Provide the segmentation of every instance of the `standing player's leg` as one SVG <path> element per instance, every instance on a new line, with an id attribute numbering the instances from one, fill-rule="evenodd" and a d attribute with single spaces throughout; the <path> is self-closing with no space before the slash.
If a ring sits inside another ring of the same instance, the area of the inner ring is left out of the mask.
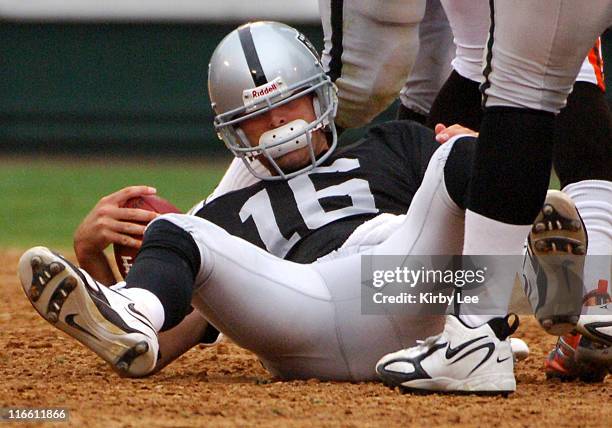
<path id="1" fill-rule="evenodd" d="M 426 0 L 358 0 L 345 2 L 341 0 L 319 0 L 319 6 L 324 32 L 324 50 L 322 54 L 322 60 L 328 74 L 338 87 L 339 105 L 335 123 L 342 128 L 353 128 L 365 125 L 392 103 L 410 73 L 419 49 L 419 24 L 424 17 Z"/>
<path id="2" fill-rule="evenodd" d="M 446 329 L 416 347 L 385 355 L 376 365 L 377 372 L 383 381 L 391 385 L 406 386 L 417 389 L 439 389 L 466 390 L 482 393 L 506 393 L 514 391 L 516 386 L 513 370 L 512 352 L 509 337 L 518 325 L 518 319 L 511 323 L 507 318 L 496 318 L 477 328 L 466 327 L 456 316 L 448 315 L 446 319 Z M 441 146 L 433 155 L 422 183 L 414 197 L 405 221 L 396 232 L 373 250 L 372 255 L 407 255 L 407 266 L 413 260 L 420 260 L 416 255 L 458 255 L 462 248 L 465 203 L 475 146 L 475 139 L 458 137 Z M 450 384 L 441 383 L 434 373 L 430 375 L 423 371 L 429 369 L 430 361 L 424 363 L 415 358 L 423 351 L 427 357 L 432 353 L 430 347 L 441 352 L 435 354 L 448 355 L 447 360 L 442 359 L 442 364 L 452 369 L 457 378 L 446 377 Z M 440 314 L 440 308 L 433 305 L 425 305 L 421 310 L 422 315 Z M 464 345 L 449 336 L 449 328 L 464 341 Z M 415 284 L 414 289 L 417 295 L 423 291 L 423 284 Z"/>
<path id="3" fill-rule="evenodd" d="M 442 87 L 433 103 L 427 123 L 427 126 L 433 129 L 437 123 L 442 123 L 448 126 L 457 123 L 477 131 L 479 130 L 482 117 L 482 99 L 478 88 L 483 78 L 482 74 L 483 54 L 490 25 L 489 1 L 485 0 L 441 0 L 445 12 L 452 30 L 456 48 L 455 56 L 452 62 L 453 71 Z"/>
<path id="4" fill-rule="evenodd" d="M 489 42 L 484 84 L 485 112 L 475 157 L 467 204 L 464 254 L 520 255 L 527 232 L 540 209 L 546 192 L 552 161 L 554 115 L 562 108 L 584 58 L 593 40 L 609 25 L 612 10 L 610 1 L 594 1 L 587 12 L 576 2 L 560 0 L 555 2 L 492 1 L 492 32 Z M 422 376 L 398 384 L 417 389 L 454 391 L 487 390 L 487 385 L 480 384 L 474 372 L 481 363 L 474 361 L 474 369 L 459 372 L 453 369 L 452 355 L 444 354 L 446 347 L 432 339 L 422 346 L 403 353 L 402 363 L 418 367 Z M 458 320 L 452 323 L 447 321 L 443 335 L 453 348 L 465 348 L 478 341 L 466 332 L 481 328 L 496 318 L 491 308 L 506 306 L 515 274 L 519 267 L 508 269 L 507 264 L 497 260 L 492 267 L 494 272 L 506 268 L 507 274 L 497 276 L 486 284 L 488 292 L 478 305 L 462 305 Z"/>
<path id="5" fill-rule="evenodd" d="M 553 164 L 561 185 L 561 189 L 573 199 L 584 222 L 588 233 L 588 246 L 584 272 L 585 294 L 597 289 L 601 281 L 612 283 L 610 268 L 612 264 L 612 117 L 605 95 L 605 88 L 603 80 L 603 63 L 599 38 L 582 65 L 576 82 L 565 107 L 556 118 Z"/>
<path id="6" fill-rule="evenodd" d="M 485 109 L 469 192 L 464 254 L 521 255 L 524 240 L 542 205 L 548 184 L 551 167 L 555 115 L 563 106 L 578 73 L 583 59 L 596 38 L 610 22 L 612 2 L 603 0 L 592 3 L 588 11 L 583 11 L 577 2 L 560 0 L 553 2 L 491 2 L 491 34 L 488 40 L 484 82 L 482 86 Z M 482 307 L 462 312 L 462 319 L 472 325 L 481 325 L 493 316 L 487 312 L 487 302 L 482 302 Z M 492 297 L 504 300 L 508 297 L 513 278 L 500 278 L 487 285 L 492 291 Z M 559 322 L 571 322 L 571 318 Z"/>
<path id="7" fill-rule="evenodd" d="M 584 222 L 588 235 L 588 245 L 584 271 L 584 308 L 610 303 L 610 293 L 612 257 L 612 167 L 610 163 L 612 156 L 612 120 L 608 104 L 604 96 L 605 89 L 602 68 L 601 43 L 599 39 L 583 64 L 566 106 L 556 118 L 554 156 L 553 162 L 563 191 L 573 199 Z M 574 379 L 579 378 L 590 382 L 603 380 L 612 367 L 612 356 L 611 347 L 605 345 L 602 337 L 586 337 L 579 333 L 571 333 L 560 338 L 546 360 L 546 375 L 550 378 Z M 593 319 L 593 323 L 601 325 L 602 319 Z M 612 320 L 612 310 L 607 318 Z"/>
<path id="8" fill-rule="evenodd" d="M 574 198 L 589 235 L 588 255 L 584 271 L 585 293 L 592 292 L 602 280 L 610 283 L 609 261 L 604 260 L 606 256 L 612 257 L 612 208 L 608 201 L 612 200 L 612 192 L 610 160 L 612 156 L 612 140 L 610 136 L 610 112 L 604 93 L 601 44 L 598 40 L 584 61 L 566 105 L 557 117 L 555 122 L 554 165 L 564 191 Z M 455 35 L 457 46 L 457 56 L 452 63 L 455 69 L 434 103 L 431 116 L 433 124 L 458 122 L 478 130 L 482 116 L 478 85 L 482 81 L 481 62 L 490 20 L 487 1 L 463 3 L 455 1 L 444 1 L 444 6 Z M 578 356 L 588 359 L 572 365 L 571 373 L 554 368 L 563 362 L 556 361 L 554 366 L 549 364 L 547 374 L 554 376 L 593 377 L 591 372 L 593 353 L 574 352 L 572 347 L 572 360 Z M 578 340 L 574 337 L 560 338 L 555 352 L 551 356 L 567 354 L 570 344 L 588 343 L 585 339 Z M 487 28 L 481 27 L 479 32 L 477 22 L 487 22 Z"/>
<path id="9" fill-rule="evenodd" d="M 451 71 L 451 63 L 454 53 L 454 46 L 452 33 L 440 0 L 428 0 L 423 20 L 419 28 L 419 49 L 414 66 L 404 86 L 400 92 L 400 101 L 397 118 L 402 120 L 409 119 L 424 124 L 426 121 L 433 102 L 440 89 L 448 77 Z"/>
<path id="10" fill-rule="evenodd" d="M 572 91 L 567 100 L 567 104 L 557 116 L 555 126 L 554 165 L 562 189 L 571 184 L 586 180 L 604 180 L 612 183 L 612 168 L 610 164 L 612 157 L 612 118 L 609 105 L 605 97 L 605 84 L 603 78 L 603 59 L 601 51 L 601 41 L 599 37 L 583 62 Z"/>
<path id="11" fill-rule="evenodd" d="M 584 61 L 567 105 L 557 119 L 555 129 L 555 167 L 559 172 L 563 186 L 571 182 L 592 178 L 605 180 L 610 170 L 608 166 L 609 152 L 612 144 L 610 140 L 609 113 L 603 91 L 600 53 L 597 45 Z M 457 46 L 457 57 L 453 60 L 454 73 L 441 91 L 433 107 L 431 116 L 432 122 L 452 123 L 456 121 L 479 129 L 482 114 L 477 87 L 482 80 L 482 60 L 487 34 L 486 25 L 490 24 L 489 9 L 487 1 L 473 2 L 454 2 L 443 1 L 444 6 L 454 33 Z M 598 196 L 587 190 L 586 198 L 597 202 Z M 577 161 L 580 165 L 589 164 L 592 168 L 577 167 Z M 585 223 L 590 229 L 590 219 Z"/>
<path id="12" fill-rule="evenodd" d="M 601 53 L 601 43 L 599 38 L 583 62 L 572 91 L 565 106 L 555 120 L 554 166 L 561 183 L 561 187 L 577 198 L 576 202 L 585 222 L 586 229 L 593 238 L 588 254 L 611 254 L 612 239 L 605 233 L 610 223 L 605 220 L 611 216 L 607 201 L 612 190 L 610 161 L 612 157 L 611 118 L 608 104 L 605 98 L 603 76 L 603 61 Z M 482 61 L 490 21 L 488 2 L 483 0 L 466 2 L 444 0 L 443 3 L 457 43 L 457 55 L 453 62 L 454 72 L 436 99 L 432 111 L 430 124 L 458 122 L 478 131 L 483 112 L 477 87 L 482 81 Z M 602 272 L 601 266 L 606 263 L 591 263 L 594 259 L 587 259 L 585 274 L 586 293 L 595 287 L 600 279 L 609 280 L 610 273 Z"/>

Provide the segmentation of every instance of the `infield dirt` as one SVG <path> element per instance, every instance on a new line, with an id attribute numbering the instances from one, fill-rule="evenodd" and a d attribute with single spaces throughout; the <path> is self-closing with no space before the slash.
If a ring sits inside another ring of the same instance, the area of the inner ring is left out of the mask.
<path id="1" fill-rule="evenodd" d="M 185 426 L 454 426 L 596 426 L 609 427 L 612 420 L 612 375 L 602 384 L 546 382 L 543 370 L 543 359 L 556 340 L 542 333 L 532 318 L 524 317 L 516 336 L 525 339 L 531 348 L 531 356 L 516 366 L 518 390 L 508 398 L 496 397 L 431 395 L 427 396 L 403 395 L 378 383 L 343 383 L 308 381 L 279 382 L 272 379 L 252 354 L 230 343 L 223 343 L 214 348 L 195 348 L 160 373 L 148 379 L 134 380 L 120 379 L 94 354 L 43 320 L 34 310 L 23 293 L 16 275 L 16 266 L 21 250 L 2 250 L 0 254 L 0 288 L 2 292 L 0 315 L 0 407 L 62 407 L 70 410 L 69 426 Z"/>

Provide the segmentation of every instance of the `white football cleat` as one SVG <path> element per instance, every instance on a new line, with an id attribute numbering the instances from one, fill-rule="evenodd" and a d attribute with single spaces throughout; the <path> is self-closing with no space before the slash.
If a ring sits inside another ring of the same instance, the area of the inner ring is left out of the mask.
<path id="1" fill-rule="evenodd" d="M 19 262 L 19 275 L 22 286 L 31 303 L 41 316 L 53 325 L 73 337 L 92 350 L 113 367 L 121 376 L 136 377 L 145 376 L 153 371 L 157 362 L 159 346 L 156 331 L 147 317 L 135 307 L 135 302 L 119 293 L 98 283 L 88 274 L 57 254 L 44 247 L 34 247 L 23 254 Z"/>
<path id="2" fill-rule="evenodd" d="M 535 220 L 528 237 L 527 253 L 524 260 L 523 273 L 523 286 L 530 302 L 536 318 L 544 329 L 550 334 L 558 336 L 569 333 L 576 327 L 582 308 L 583 280 L 584 262 L 588 243 L 584 225 L 573 201 L 565 193 L 555 190 L 549 190 L 543 207 Z"/>
<path id="3" fill-rule="evenodd" d="M 453 315 L 447 315 L 444 330 L 440 335 L 430 337 L 416 346 L 389 354 L 380 359 L 376 366 L 376 371 L 386 385 L 401 387 L 404 391 L 417 392 L 430 392 L 496 394 L 506 395 L 516 390 L 516 384 L 514 373 L 514 360 L 508 336 L 514 332 L 518 326 L 518 317 L 514 316 L 515 320 L 512 325 L 507 324 L 510 315 L 503 318 L 497 318 L 477 328 L 466 326 L 460 319 Z"/>

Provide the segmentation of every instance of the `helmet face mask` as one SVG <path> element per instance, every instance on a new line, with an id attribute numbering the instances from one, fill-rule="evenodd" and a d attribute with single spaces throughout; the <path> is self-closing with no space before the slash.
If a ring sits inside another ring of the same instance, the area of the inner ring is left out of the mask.
<path id="1" fill-rule="evenodd" d="M 336 147 L 337 135 L 333 120 L 336 114 L 337 102 L 335 86 L 324 72 L 318 57 L 302 34 L 296 30 L 283 24 L 272 22 L 262 22 L 243 25 L 228 35 L 216 49 L 209 66 L 209 91 L 213 108 L 216 113 L 214 124 L 219 136 L 234 156 L 242 159 L 252 174 L 263 180 L 284 180 L 305 172 L 324 162 Z M 308 94 L 312 95 L 314 112 L 316 117 L 313 121 L 295 120 L 261 136 L 259 141 L 249 141 L 239 125 L 245 121 L 256 117 Z M 285 172 L 275 161 L 279 156 L 308 147 L 310 162 L 296 171 Z M 313 133 L 325 130 L 328 134 L 329 149 L 317 159 L 313 144 Z M 255 159 L 264 157 L 276 175 L 269 176 L 258 173 L 252 164 Z"/>

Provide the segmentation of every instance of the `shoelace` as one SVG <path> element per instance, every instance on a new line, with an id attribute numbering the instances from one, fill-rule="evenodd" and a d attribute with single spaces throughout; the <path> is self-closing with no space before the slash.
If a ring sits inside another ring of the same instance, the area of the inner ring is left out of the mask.
<path id="1" fill-rule="evenodd" d="M 441 338 L 442 334 L 438 334 L 438 335 L 428 337 L 424 340 L 417 340 L 416 350 L 419 352 L 428 350 L 432 345 L 433 345 Z"/>

